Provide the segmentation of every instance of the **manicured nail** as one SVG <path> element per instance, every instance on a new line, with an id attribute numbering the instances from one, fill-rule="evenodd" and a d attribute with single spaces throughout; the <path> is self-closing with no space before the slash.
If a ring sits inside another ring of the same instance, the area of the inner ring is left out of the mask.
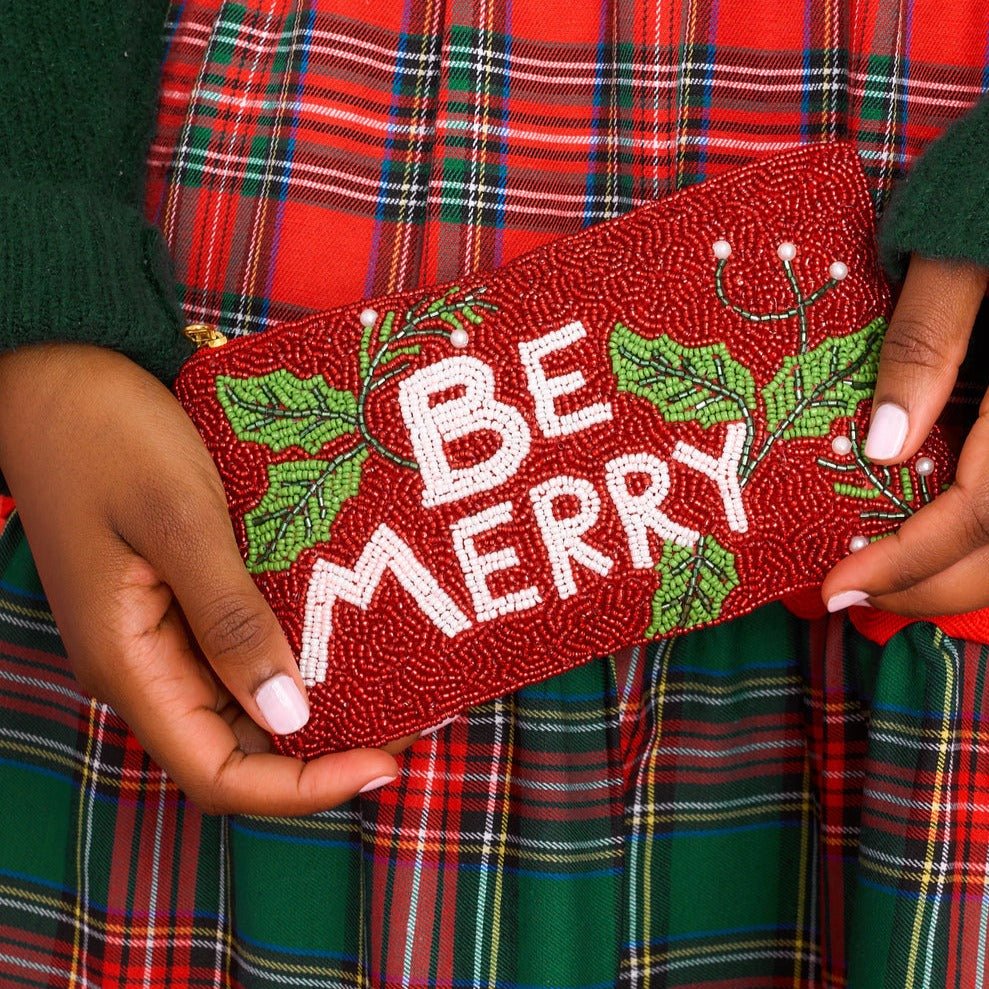
<path id="1" fill-rule="evenodd" d="M 294 680 L 289 675 L 279 674 L 264 682 L 255 694 L 255 700 L 271 730 L 276 734 L 287 734 L 297 731 L 305 725 L 309 719 L 309 710 L 308 703 L 299 690 Z"/>
<path id="2" fill-rule="evenodd" d="M 393 780 L 397 778 L 394 774 L 393 776 L 384 776 L 373 779 L 362 787 L 358 792 L 363 794 L 381 787 L 393 781 Z"/>
<path id="3" fill-rule="evenodd" d="M 425 729 L 420 732 L 420 737 L 432 735 L 453 722 L 460 716 L 458 715 L 454 715 L 441 722 L 440 723 L 429 728 Z"/>
<path id="4" fill-rule="evenodd" d="M 869 596 L 867 592 L 856 590 L 850 590 L 832 596 L 827 602 L 827 610 L 832 613 L 843 610 L 851 606 L 860 604 L 866 601 Z"/>
<path id="5" fill-rule="evenodd" d="M 869 430 L 865 447 L 865 456 L 871 460 L 879 460 L 894 459 L 900 454 L 909 429 L 909 419 L 906 410 L 894 403 L 882 403 L 876 408 Z"/>

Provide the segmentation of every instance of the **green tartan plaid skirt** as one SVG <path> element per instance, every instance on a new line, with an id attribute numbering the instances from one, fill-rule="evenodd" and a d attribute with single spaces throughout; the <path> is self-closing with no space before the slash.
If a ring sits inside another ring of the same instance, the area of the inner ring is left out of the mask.
<path id="1" fill-rule="evenodd" d="M 475 708 L 404 753 L 396 782 L 332 811 L 302 819 L 205 817 L 183 799 L 112 711 L 83 696 L 71 675 L 16 515 L 0 537 L 0 988 L 387 989 L 398 987 L 793 989 L 975 989 L 986 986 L 989 918 L 989 650 L 914 623 L 881 648 L 861 637 L 843 615 L 806 622 L 777 604 L 729 624 L 593 661 L 568 673 Z M 170 243 L 187 314 L 236 335 L 337 303 L 454 278 L 733 167 L 800 143 L 846 137 L 858 147 L 878 207 L 911 159 L 988 88 L 986 3 L 675 0 L 668 3 L 418 0 L 372 4 L 349 0 L 183 0 L 172 8 L 157 134 L 150 150 L 147 209 Z"/>
<path id="2" fill-rule="evenodd" d="M 408 750 L 397 783 L 332 811 L 299 820 L 205 817 L 183 799 L 110 710 L 83 697 L 71 678 L 15 515 L 0 543 L 0 800 L 0 984 L 6 987 L 371 987 L 398 986 L 611 987 L 973 987 L 985 985 L 989 813 L 987 649 L 947 638 L 931 625 L 914 624 L 883 649 L 863 640 L 841 616 L 807 623 L 774 605 L 736 622 L 584 666 L 476 709 Z"/>

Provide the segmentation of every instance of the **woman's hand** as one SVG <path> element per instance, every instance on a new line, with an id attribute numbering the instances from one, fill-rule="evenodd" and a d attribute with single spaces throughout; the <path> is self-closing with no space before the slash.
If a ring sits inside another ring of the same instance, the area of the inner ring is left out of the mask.
<path id="1" fill-rule="evenodd" d="M 902 615 L 922 617 L 969 611 L 989 605 L 989 393 L 981 403 L 979 417 L 965 441 L 953 486 L 903 524 L 899 531 L 842 560 L 827 577 L 822 593 L 830 611 L 865 602 Z M 868 458 L 880 464 L 900 463 L 916 453 L 947 402 L 968 346 L 972 327 L 989 282 L 989 270 L 966 262 L 939 261 L 913 257 L 882 348 L 872 419 L 865 449 Z"/>
<path id="2" fill-rule="evenodd" d="M 308 717 L 308 703 L 296 662 L 276 619 L 246 571 L 236 545 L 220 479 L 197 431 L 165 386 L 124 357 L 97 347 L 53 343 L 0 355 L 0 463 L 14 497 L 75 674 L 85 690 L 115 708 L 150 753 L 195 803 L 209 813 L 302 814 L 336 806 L 372 783 L 386 783 L 398 773 L 395 760 L 383 749 L 356 750 L 327 756 L 308 763 L 272 753 L 263 726 L 281 734 L 298 729 Z M 395 752 L 411 741 L 410 737 L 388 747 Z"/>

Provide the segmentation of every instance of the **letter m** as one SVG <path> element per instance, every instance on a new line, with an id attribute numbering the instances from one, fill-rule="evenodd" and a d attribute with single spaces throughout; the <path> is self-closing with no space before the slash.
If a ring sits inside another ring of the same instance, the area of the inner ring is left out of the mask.
<path id="1" fill-rule="evenodd" d="M 332 613 L 336 601 L 344 601 L 367 611 L 384 574 L 390 571 L 434 625 L 450 638 L 470 627 L 470 621 L 422 564 L 405 541 L 386 525 L 382 524 L 373 533 L 352 570 L 320 558 L 314 566 L 308 589 L 300 664 L 301 675 L 308 686 L 325 682 L 328 666 L 328 646 L 332 633 Z"/>

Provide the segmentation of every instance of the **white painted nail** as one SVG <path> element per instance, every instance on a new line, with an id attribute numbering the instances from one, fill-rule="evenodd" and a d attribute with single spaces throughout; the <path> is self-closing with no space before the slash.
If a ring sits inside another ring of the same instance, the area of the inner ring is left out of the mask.
<path id="1" fill-rule="evenodd" d="M 894 403 L 882 403 L 875 410 L 865 446 L 865 456 L 871 460 L 881 460 L 894 459 L 900 454 L 909 429 L 909 419 L 906 410 Z"/>
<path id="2" fill-rule="evenodd" d="M 373 779 L 364 785 L 358 792 L 363 794 L 374 790 L 386 785 L 398 777 L 394 776 L 383 776 Z"/>
<path id="3" fill-rule="evenodd" d="M 455 715 L 429 728 L 423 729 L 420 733 L 420 737 L 432 735 L 453 722 L 459 717 L 459 715 Z"/>
<path id="4" fill-rule="evenodd" d="M 256 692 L 254 698 L 271 731 L 277 734 L 287 734 L 297 731 L 305 725 L 309 719 L 309 708 L 306 700 L 291 677 L 284 674 L 279 674 L 264 682 Z"/>
<path id="5" fill-rule="evenodd" d="M 850 590 L 832 596 L 827 602 L 827 610 L 832 613 L 843 610 L 854 605 L 860 605 L 867 600 L 869 596 L 867 592 L 856 590 Z"/>

